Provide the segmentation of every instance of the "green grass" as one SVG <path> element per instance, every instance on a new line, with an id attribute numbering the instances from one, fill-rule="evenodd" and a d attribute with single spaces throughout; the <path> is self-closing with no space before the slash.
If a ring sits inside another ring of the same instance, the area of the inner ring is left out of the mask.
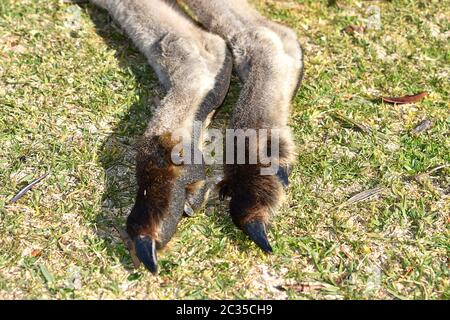
<path id="1" fill-rule="evenodd" d="M 299 152 L 287 201 L 274 220 L 269 234 L 276 254 L 265 256 L 232 225 L 224 205 L 214 193 L 205 210 L 190 219 L 183 219 L 176 237 L 160 256 L 160 276 L 154 277 L 143 269 L 133 270 L 131 259 L 115 227 L 122 227 L 134 197 L 133 145 L 150 117 L 153 98 L 160 95 L 157 79 L 144 58 L 111 22 L 106 13 L 89 5 L 82 5 L 80 24 L 70 27 L 71 5 L 55 0 L 2 0 L 0 7 L 0 298 L 174 298 L 405 299 L 449 299 L 449 202 L 450 168 L 438 170 L 420 180 L 413 177 L 450 162 L 449 76 L 450 72 L 450 6 L 444 1 L 337 1 L 338 7 L 327 5 L 328 1 L 253 1 L 262 14 L 296 30 L 305 52 L 305 80 L 293 104 L 291 121 Z M 381 11 L 381 28 L 368 30 L 359 36 L 340 32 L 349 24 L 363 25 L 370 5 L 377 5 Z M 380 96 L 400 96 L 428 90 L 429 97 L 413 105 L 389 105 L 378 101 Z M 47 171 L 50 175 L 15 204 L 8 203 L 19 189 Z M 223 125 L 239 92 L 239 84 L 235 78 L 228 100 L 214 125 Z M 367 200 L 351 204 L 344 204 L 354 194 L 375 187 L 384 187 L 383 192 Z M 349 127 L 333 116 L 336 112 L 372 129 L 372 133 L 364 133 Z M 433 122 L 432 128 L 416 137 L 410 130 L 425 117 Z"/>

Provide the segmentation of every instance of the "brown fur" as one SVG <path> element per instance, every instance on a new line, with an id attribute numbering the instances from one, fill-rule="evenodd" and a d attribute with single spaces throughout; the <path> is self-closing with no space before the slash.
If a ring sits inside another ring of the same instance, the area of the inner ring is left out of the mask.
<path id="1" fill-rule="evenodd" d="M 182 174 L 182 167 L 174 165 L 171 160 L 170 155 L 172 148 L 176 145 L 177 141 L 173 141 L 170 134 L 166 134 L 159 136 L 155 136 L 150 139 L 143 140 L 139 143 L 136 170 L 136 174 L 138 185 L 138 193 L 136 199 L 136 204 L 145 207 L 145 210 L 133 210 L 128 217 L 127 231 L 132 239 L 140 234 L 145 234 L 149 235 L 155 239 L 158 239 L 158 228 L 161 222 L 168 213 L 170 196 L 176 181 Z"/>
<path id="2" fill-rule="evenodd" d="M 225 178 L 217 185 L 223 194 L 231 197 L 230 206 L 230 213 L 233 221 L 239 228 L 245 224 L 256 220 L 268 224 L 273 213 L 280 204 L 283 198 L 284 194 L 282 185 L 277 176 L 273 175 L 261 175 L 261 169 L 268 166 L 260 163 L 254 164 L 248 164 L 249 160 L 249 152 L 259 154 L 257 150 L 249 150 L 248 144 L 246 147 L 246 164 L 234 164 L 226 165 L 224 170 Z M 280 139 L 279 153 L 279 157 L 274 160 L 281 164 L 286 163 L 286 159 L 291 157 L 291 153 L 283 139 Z M 267 142 L 267 147 L 270 151 L 270 137 Z"/>
<path id="3" fill-rule="evenodd" d="M 204 180 L 202 180 L 186 185 L 186 190 L 187 194 L 192 194 L 196 192 L 204 186 L 205 182 Z"/>
<path id="4" fill-rule="evenodd" d="M 257 220 L 265 223 L 269 223 L 272 213 L 280 203 L 283 195 L 282 185 L 278 180 L 276 176 L 270 175 L 261 175 L 260 170 L 262 166 L 258 165 L 228 165 L 225 169 L 225 178 L 222 186 L 226 186 L 228 195 L 231 196 L 230 207 L 230 212 L 233 222 L 240 227 L 245 223 Z"/>

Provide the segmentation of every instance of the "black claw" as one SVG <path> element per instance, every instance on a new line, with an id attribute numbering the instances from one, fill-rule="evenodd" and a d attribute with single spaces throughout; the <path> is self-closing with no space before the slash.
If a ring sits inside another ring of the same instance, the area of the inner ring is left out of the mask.
<path id="1" fill-rule="evenodd" d="M 226 186 L 224 186 L 220 188 L 219 193 L 219 199 L 220 201 L 224 201 L 226 198 L 228 194 L 228 187 Z"/>
<path id="2" fill-rule="evenodd" d="M 194 211 L 189 203 L 186 200 L 184 207 L 184 213 L 186 216 L 191 217 L 194 215 Z"/>
<path id="3" fill-rule="evenodd" d="M 284 187 L 288 187 L 289 185 L 289 181 L 288 174 L 286 168 L 280 166 L 276 174 L 276 176 L 277 176 Z"/>
<path id="4" fill-rule="evenodd" d="M 157 264 L 156 245 L 154 240 L 147 236 L 140 235 L 135 240 L 135 244 L 136 254 L 139 259 L 151 273 L 156 274 L 158 269 Z"/>
<path id="5" fill-rule="evenodd" d="M 243 231 L 248 235 L 253 242 L 261 248 L 264 252 L 268 253 L 272 253 L 274 251 L 269 243 L 266 232 L 266 228 L 264 223 L 258 221 L 254 221 L 246 224 L 242 227 Z"/>

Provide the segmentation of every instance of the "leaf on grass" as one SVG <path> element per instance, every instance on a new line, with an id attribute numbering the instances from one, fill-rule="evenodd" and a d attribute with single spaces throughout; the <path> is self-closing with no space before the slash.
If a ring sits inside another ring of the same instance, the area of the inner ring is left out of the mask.
<path id="1" fill-rule="evenodd" d="M 412 131 L 413 134 L 417 135 L 424 131 L 428 130 L 432 125 L 432 123 L 430 120 L 426 119 L 425 119 L 421 121 Z"/>
<path id="2" fill-rule="evenodd" d="M 413 103 L 417 102 L 421 100 L 426 96 L 429 94 L 425 91 L 414 95 L 409 95 L 401 97 L 382 97 L 382 101 L 389 103 L 396 104 L 404 104 Z"/>
<path id="3" fill-rule="evenodd" d="M 365 32 L 366 28 L 365 26 L 350 25 L 342 29 L 342 32 L 345 32 L 349 34 L 361 34 Z"/>
<path id="4" fill-rule="evenodd" d="M 41 273 L 43 276 L 47 284 L 54 282 L 54 276 L 52 274 L 45 265 L 41 264 L 39 266 Z"/>
<path id="5" fill-rule="evenodd" d="M 41 255 L 42 251 L 39 249 L 33 249 L 30 254 L 32 257 L 37 257 Z"/>
<path id="6" fill-rule="evenodd" d="M 385 189 L 381 187 L 375 187 L 377 188 L 370 189 L 359 193 L 353 196 L 345 202 L 347 203 L 345 204 L 355 203 L 369 198 L 383 191 Z"/>

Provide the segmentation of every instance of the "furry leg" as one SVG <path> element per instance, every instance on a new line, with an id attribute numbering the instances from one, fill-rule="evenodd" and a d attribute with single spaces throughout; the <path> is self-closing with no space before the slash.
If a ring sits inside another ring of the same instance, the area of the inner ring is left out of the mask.
<path id="1" fill-rule="evenodd" d="M 247 155 L 245 163 L 241 164 L 234 163 L 225 165 L 225 179 L 219 184 L 221 196 L 231 195 L 230 212 L 233 222 L 240 228 L 265 252 L 272 252 L 266 232 L 272 213 L 276 211 L 284 195 L 283 186 L 288 185 L 288 171 L 295 158 L 295 148 L 291 133 L 287 124 L 289 115 L 290 103 L 298 88 L 302 75 L 303 66 L 302 51 L 294 32 L 288 28 L 266 20 L 244 0 L 184 0 L 199 22 L 209 30 L 225 39 L 233 54 L 235 68 L 244 85 L 233 112 L 230 127 L 234 129 L 267 129 L 272 136 L 275 128 L 279 134 L 279 155 L 272 155 L 272 161 L 280 168 L 271 175 L 261 175 L 261 169 L 267 167 L 260 162 L 253 164 L 248 161 L 248 155 L 258 153 L 260 147 L 256 148 L 247 145 L 246 150 Z M 258 136 L 258 143 L 268 146 L 269 142 L 263 141 Z"/>
<path id="2" fill-rule="evenodd" d="M 138 190 L 134 206 L 127 220 L 127 232 L 133 243 L 138 257 L 153 274 L 157 272 L 156 250 L 164 246 L 173 236 L 185 208 L 185 203 L 190 193 L 195 192 L 195 183 L 204 178 L 204 164 L 173 163 L 173 151 L 181 142 L 180 134 L 187 139 L 190 145 L 198 138 L 193 129 L 194 120 L 204 121 L 209 113 L 221 104 L 228 89 L 231 70 L 231 58 L 224 41 L 218 36 L 205 32 L 197 26 L 184 14 L 173 0 L 91 0 L 96 4 L 107 10 L 125 31 L 148 60 L 166 91 L 166 95 L 155 112 L 138 144 L 136 171 Z"/>

